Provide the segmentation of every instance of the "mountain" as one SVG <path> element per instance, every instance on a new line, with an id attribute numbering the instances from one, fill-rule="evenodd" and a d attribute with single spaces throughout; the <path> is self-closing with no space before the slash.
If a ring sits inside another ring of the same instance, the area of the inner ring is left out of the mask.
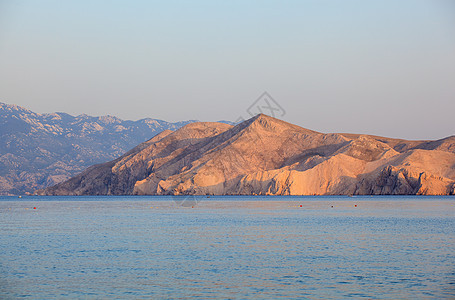
<path id="1" fill-rule="evenodd" d="M 167 130 L 162 132 L 113 161 L 93 166 L 67 181 L 38 192 L 43 195 L 178 195 L 186 194 L 203 195 L 209 194 L 218 195 L 309 195 L 398 194 L 454 194 L 455 182 L 455 136 L 436 141 L 410 141 L 365 135 L 345 134 L 326 134 L 310 130 L 261 114 L 235 126 L 221 123 L 191 123 L 175 131 Z"/>
<path id="2" fill-rule="evenodd" d="M 87 115 L 72 116 L 65 113 L 39 114 L 18 106 L 0 103 L 0 195 L 6 195 L 23 194 L 47 187 L 66 180 L 79 173 L 91 165 L 108 161 L 118 157 L 136 145 L 147 140 L 161 131 L 170 129 L 175 130 L 194 121 L 171 123 L 154 119 L 144 119 L 137 121 L 125 121 L 113 116 L 92 117 Z"/>

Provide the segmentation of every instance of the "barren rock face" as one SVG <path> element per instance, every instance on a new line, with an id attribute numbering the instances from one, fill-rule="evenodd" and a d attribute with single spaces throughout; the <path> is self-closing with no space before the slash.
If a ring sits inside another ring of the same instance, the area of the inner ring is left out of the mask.
<path id="1" fill-rule="evenodd" d="M 53 195 L 79 195 L 94 194 L 119 195 L 124 194 L 151 195 L 212 194 L 216 195 L 245 194 L 271 195 L 384 194 L 453 194 L 455 179 L 455 156 L 452 138 L 435 141 L 407 141 L 365 135 L 325 134 L 313 131 L 261 114 L 235 126 L 219 123 L 193 123 L 174 131 L 166 131 L 133 149 L 116 160 L 100 165 L 91 167 L 76 177 L 39 193 Z"/>

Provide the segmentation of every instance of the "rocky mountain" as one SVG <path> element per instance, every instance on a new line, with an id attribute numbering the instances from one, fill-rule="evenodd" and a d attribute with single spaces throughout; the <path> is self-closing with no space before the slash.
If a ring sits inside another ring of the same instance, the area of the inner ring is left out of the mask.
<path id="1" fill-rule="evenodd" d="M 66 180 L 94 164 L 109 161 L 118 157 L 136 145 L 145 141 L 163 130 L 175 130 L 194 121 L 171 123 L 154 119 L 144 119 L 137 121 L 125 121 L 112 116 L 93 117 L 86 115 L 73 116 L 65 113 L 39 114 L 18 106 L 0 103 L 0 195 L 24 194 L 39 189 L 47 187 Z"/>
<path id="2" fill-rule="evenodd" d="M 221 123 L 191 123 L 175 131 L 167 130 L 162 132 L 113 161 L 93 166 L 67 181 L 38 192 L 44 195 L 180 195 L 185 194 L 210 195 L 306 195 L 403 194 L 446 195 L 455 193 L 455 136 L 436 141 L 410 141 L 365 135 L 345 134 L 326 134 L 313 131 L 261 114 L 234 126 Z"/>

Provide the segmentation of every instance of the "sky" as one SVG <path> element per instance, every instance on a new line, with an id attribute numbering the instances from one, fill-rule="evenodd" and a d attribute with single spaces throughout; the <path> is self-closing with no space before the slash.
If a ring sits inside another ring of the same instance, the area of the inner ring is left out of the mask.
<path id="1" fill-rule="evenodd" d="M 64 112 L 72 114 L 111 115 L 133 120 L 149 117 L 171 121 L 194 119 L 207 121 L 247 119 L 262 106 L 262 111 L 303 127 L 322 132 L 352 132 L 410 139 L 437 139 L 455 134 L 455 0 L 385 0 L 377 1 L 329 0 L 271 1 L 264 0 L 198 1 L 108 1 L 92 0 L 64 1 L 0 0 L 0 102 L 20 105 L 39 113 Z M 271 98 L 259 98 L 266 91 Z M 268 113 L 267 106 L 276 108 Z"/>

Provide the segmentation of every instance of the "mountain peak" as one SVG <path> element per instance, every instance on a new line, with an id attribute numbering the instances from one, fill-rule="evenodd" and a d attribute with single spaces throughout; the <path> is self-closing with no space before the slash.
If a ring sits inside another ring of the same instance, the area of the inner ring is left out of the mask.
<path id="1" fill-rule="evenodd" d="M 314 131 L 295 125 L 279 119 L 273 117 L 262 113 L 260 113 L 245 121 L 239 124 L 241 126 L 246 129 L 247 127 L 251 130 L 261 130 L 272 131 L 278 133 L 288 130 L 303 132 L 307 134 L 319 134 L 319 132 Z"/>
<path id="2" fill-rule="evenodd" d="M 13 104 L 9 104 L 1 102 L 0 103 L 0 110 L 4 110 L 10 112 L 18 111 L 20 112 L 31 113 L 33 112 L 23 107 Z"/>
<path id="3" fill-rule="evenodd" d="M 259 121 L 276 121 L 283 122 L 282 120 L 275 118 L 271 116 L 267 115 L 263 113 L 261 113 L 256 115 L 249 119 L 251 119 Z"/>

